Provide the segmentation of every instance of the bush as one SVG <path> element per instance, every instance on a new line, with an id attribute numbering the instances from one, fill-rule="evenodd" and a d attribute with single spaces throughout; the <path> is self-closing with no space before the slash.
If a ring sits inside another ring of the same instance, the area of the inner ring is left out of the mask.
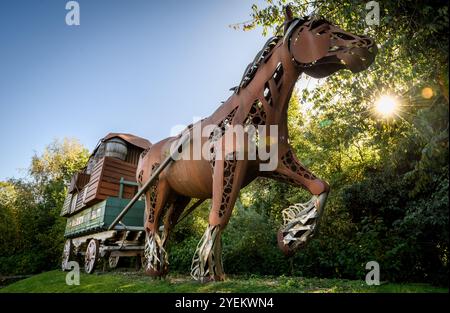
<path id="1" fill-rule="evenodd" d="M 278 275 L 286 272 L 287 266 L 285 259 L 277 246 L 276 235 L 277 229 L 271 220 L 262 214 L 258 213 L 250 208 L 240 207 L 242 208 L 235 208 L 236 212 L 232 217 L 228 226 L 223 233 L 223 255 L 224 267 L 227 273 L 234 274 L 240 274 L 244 273 Z"/>

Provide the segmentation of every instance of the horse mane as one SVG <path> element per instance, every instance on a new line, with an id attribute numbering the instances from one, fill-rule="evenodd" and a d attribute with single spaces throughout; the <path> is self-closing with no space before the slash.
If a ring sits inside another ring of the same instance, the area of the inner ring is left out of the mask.
<path id="1" fill-rule="evenodd" d="M 248 64 L 245 70 L 241 80 L 238 86 L 230 89 L 233 90 L 238 94 L 240 89 L 244 88 L 251 82 L 255 75 L 260 65 L 266 61 L 267 57 L 282 37 L 280 36 L 275 36 L 270 38 L 269 38 L 261 50 L 257 54 L 252 62 Z"/>
<path id="2" fill-rule="evenodd" d="M 269 38 L 260 51 L 256 55 L 253 61 L 249 63 L 245 70 L 240 82 L 238 86 L 229 89 L 232 90 L 237 94 L 239 93 L 240 89 L 244 88 L 251 82 L 255 75 L 258 69 L 261 64 L 266 62 L 270 53 L 279 41 L 281 39 L 286 40 L 290 39 L 291 34 L 295 28 L 302 25 L 313 18 L 309 16 L 302 18 L 296 18 L 290 21 L 286 25 L 286 21 L 284 24 L 286 30 L 282 37 L 279 35 Z"/>

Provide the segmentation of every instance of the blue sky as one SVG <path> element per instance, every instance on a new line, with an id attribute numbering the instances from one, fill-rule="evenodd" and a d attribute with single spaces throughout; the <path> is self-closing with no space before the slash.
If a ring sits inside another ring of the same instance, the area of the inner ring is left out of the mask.
<path id="1" fill-rule="evenodd" d="M 238 83 L 245 68 L 265 42 L 261 29 L 246 32 L 233 30 L 228 25 L 250 19 L 251 3 L 265 4 L 262 0 L 170 1 L 79 0 L 81 26 L 66 26 L 65 0 L 1 0 L 0 5 L 0 131 L 3 135 L 0 156 L 0 180 L 24 175 L 34 153 L 40 153 L 55 138 L 74 137 L 91 150 L 100 138 L 110 132 L 127 132 L 142 136 L 154 142 L 169 136 L 173 125 L 191 123 L 193 118 L 207 116 L 232 93 L 228 89 Z"/>

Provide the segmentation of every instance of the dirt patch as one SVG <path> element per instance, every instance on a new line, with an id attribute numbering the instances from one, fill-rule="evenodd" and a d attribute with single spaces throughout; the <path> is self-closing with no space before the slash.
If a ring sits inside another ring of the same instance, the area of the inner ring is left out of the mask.
<path id="1" fill-rule="evenodd" d="M 0 288 L 2 288 L 17 281 L 34 276 L 32 275 L 19 275 L 17 276 L 0 276 Z"/>

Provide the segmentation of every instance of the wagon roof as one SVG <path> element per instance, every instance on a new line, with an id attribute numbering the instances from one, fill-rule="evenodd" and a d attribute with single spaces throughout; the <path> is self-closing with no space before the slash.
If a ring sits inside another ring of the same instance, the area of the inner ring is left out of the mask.
<path id="1" fill-rule="evenodd" d="M 150 141 L 144 138 L 136 136 L 132 134 L 124 133 L 108 133 L 106 136 L 99 140 L 99 142 L 94 149 L 91 154 L 91 156 L 95 155 L 95 154 L 101 143 L 106 141 L 112 138 L 114 138 L 118 137 L 127 142 L 144 150 L 150 148 L 152 145 Z"/>
<path id="2" fill-rule="evenodd" d="M 124 133 L 110 133 L 100 140 L 103 142 L 112 138 L 118 137 L 131 144 L 141 148 L 145 150 L 146 149 L 150 147 L 152 145 L 149 140 L 146 139 L 141 137 L 136 136 L 132 134 Z"/>

